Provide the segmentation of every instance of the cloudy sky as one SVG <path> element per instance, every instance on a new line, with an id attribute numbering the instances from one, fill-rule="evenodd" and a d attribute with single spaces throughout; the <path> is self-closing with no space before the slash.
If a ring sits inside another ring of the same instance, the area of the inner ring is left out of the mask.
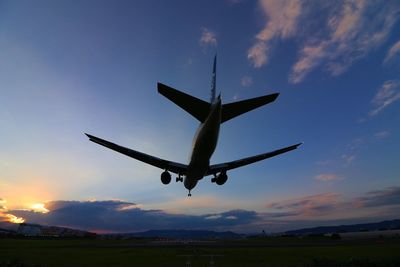
<path id="1" fill-rule="evenodd" d="M 399 1 L 359 0 L 328 1 L 276 0 L 243 1 L 239 0 L 201 1 L 80 1 L 79 5 L 70 1 L 0 1 L 0 221 L 29 222 L 66 226 L 102 232 L 118 232 L 173 228 L 231 230 L 242 232 L 279 231 L 307 226 L 376 221 L 400 217 L 400 122 L 400 5 Z M 205 100 L 209 99 L 213 55 L 218 52 L 217 88 L 225 103 L 277 92 L 281 93 L 276 102 L 225 123 L 221 128 L 219 144 L 211 162 L 216 163 L 233 160 L 304 142 L 298 150 L 229 172 L 228 182 L 223 186 L 212 184 L 207 177 L 199 183 L 189 199 L 182 183 L 160 184 L 160 170 L 89 142 L 83 133 L 87 132 L 125 146 L 173 161 L 187 163 L 193 136 L 198 124 L 193 118 L 157 93 L 156 83 L 161 82 Z"/>

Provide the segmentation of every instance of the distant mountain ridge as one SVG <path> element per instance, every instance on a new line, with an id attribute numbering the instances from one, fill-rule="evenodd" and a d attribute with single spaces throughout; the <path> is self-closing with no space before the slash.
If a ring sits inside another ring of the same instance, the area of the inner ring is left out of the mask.
<path id="1" fill-rule="evenodd" d="M 366 231 L 385 230 L 393 230 L 400 229 L 400 218 L 395 220 L 389 220 L 380 222 L 372 223 L 355 224 L 349 225 L 327 226 L 322 226 L 288 231 L 284 232 L 284 234 L 291 235 L 298 235 L 321 234 L 333 233 L 354 232 Z"/>
<path id="2" fill-rule="evenodd" d="M 129 238 L 157 238 L 180 239 L 235 239 L 242 238 L 249 235 L 234 233 L 236 232 L 228 231 L 220 232 L 208 230 L 195 230 L 173 229 L 166 229 L 164 230 L 150 230 L 141 232 L 127 233 L 120 233 L 98 234 L 98 236 L 103 236 Z M 323 226 L 286 231 L 280 234 L 289 235 L 312 235 L 334 233 L 369 231 L 386 230 L 393 230 L 400 229 L 400 219 L 396 219 L 394 220 L 387 220 L 382 222 L 331 226 Z M 17 224 L 6 222 L 0 222 L 0 230 L 4 233 L 27 234 L 23 230 L 28 226 L 37 229 L 35 228 L 41 229 L 41 234 L 50 235 L 61 235 L 76 236 L 84 236 L 92 233 L 80 230 L 54 226 L 45 226 L 29 224 Z"/>

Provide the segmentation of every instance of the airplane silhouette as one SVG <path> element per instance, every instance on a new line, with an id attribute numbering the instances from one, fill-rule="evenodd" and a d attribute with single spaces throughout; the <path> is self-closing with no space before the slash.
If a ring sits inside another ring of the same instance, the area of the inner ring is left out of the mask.
<path id="1" fill-rule="evenodd" d="M 189 190 L 188 196 L 191 196 L 191 191 L 202 178 L 206 176 L 213 175 L 211 182 L 222 185 L 228 180 L 227 171 L 288 152 L 295 149 L 303 143 L 300 143 L 273 151 L 225 163 L 210 165 L 210 159 L 216 147 L 218 139 L 220 126 L 223 123 L 231 119 L 256 108 L 275 101 L 279 93 L 272 94 L 227 104 L 222 104 L 220 94 L 216 97 L 216 55 L 214 60 L 212 76 L 211 97 L 210 102 L 204 101 L 177 90 L 161 83 L 157 84 L 158 88 L 158 92 L 195 117 L 200 123 L 193 140 L 192 151 L 188 165 L 166 160 L 124 147 L 86 133 L 89 140 L 106 147 L 128 156 L 164 170 L 161 174 L 161 182 L 164 184 L 169 184 L 171 180 L 171 176 L 170 172 L 177 174 L 176 182 L 184 182 L 185 188 Z"/>

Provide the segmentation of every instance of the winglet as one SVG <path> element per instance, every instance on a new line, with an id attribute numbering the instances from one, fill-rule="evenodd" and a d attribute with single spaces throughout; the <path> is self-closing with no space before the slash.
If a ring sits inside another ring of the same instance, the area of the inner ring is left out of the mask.
<path id="1" fill-rule="evenodd" d="M 95 137 L 89 134 L 85 133 L 83 133 L 90 139 L 88 140 L 91 140 Z"/>

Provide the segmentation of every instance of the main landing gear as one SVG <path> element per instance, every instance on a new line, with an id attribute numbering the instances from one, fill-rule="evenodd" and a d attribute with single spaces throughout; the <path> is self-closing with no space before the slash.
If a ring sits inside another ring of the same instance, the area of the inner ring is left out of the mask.
<path id="1" fill-rule="evenodd" d="M 178 173 L 178 177 L 176 177 L 176 182 L 183 182 L 183 178 L 180 173 L 179 175 Z"/>

